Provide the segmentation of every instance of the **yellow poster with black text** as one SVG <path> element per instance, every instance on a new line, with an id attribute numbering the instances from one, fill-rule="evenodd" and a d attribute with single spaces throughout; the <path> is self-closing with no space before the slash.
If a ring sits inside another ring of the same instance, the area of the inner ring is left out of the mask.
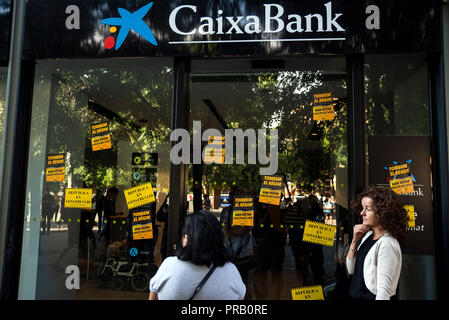
<path id="1" fill-rule="evenodd" d="M 333 104 L 328 106 L 314 106 L 313 109 L 313 120 L 315 121 L 319 121 L 334 120 L 335 116 L 334 108 Z"/>
<path id="2" fill-rule="evenodd" d="M 46 178 L 46 182 L 63 182 L 65 177 L 65 154 L 59 154 L 55 155 L 48 155 L 47 158 Z"/>
<path id="3" fill-rule="evenodd" d="M 322 291 L 322 286 L 318 285 L 314 286 L 310 286 L 295 288 L 291 289 L 292 299 L 293 300 L 324 300 L 323 289 Z"/>
<path id="4" fill-rule="evenodd" d="M 409 164 L 406 162 L 402 163 L 396 163 L 392 165 L 388 166 L 389 176 L 389 180 L 390 188 L 398 194 L 403 195 L 401 194 L 406 194 L 413 193 L 414 191 L 413 178 L 412 180 Z"/>
<path id="5" fill-rule="evenodd" d="M 221 136 L 210 136 L 208 139 L 208 144 L 205 146 L 204 151 L 203 161 L 207 164 L 213 163 L 218 164 L 224 164 L 225 160 L 225 137 Z"/>
<path id="6" fill-rule="evenodd" d="M 335 115 L 334 110 L 334 105 L 333 96 L 331 92 L 327 92 L 323 93 L 318 93 L 313 95 L 313 121 L 319 121 L 334 120 Z"/>
<path id="7" fill-rule="evenodd" d="M 132 215 L 132 239 L 135 240 L 153 239 L 153 229 L 150 212 L 148 209 L 143 211 L 133 212 Z"/>
<path id="8" fill-rule="evenodd" d="M 91 209 L 92 205 L 92 189 L 84 188 L 65 188 L 64 207 L 68 208 Z"/>
<path id="9" fill-rule="evenodd" d="M 319 93 L 313 94 L 313 105 L 328 105 L 333 104 L 333 97 L 331 92 L 327 92 L 323 93 Z"/>
<path id="10" fill-rule="evenodd" d="M 390 188 L 395 192 L 400 195 L 403 194 L 409 194 L 414 192 L 414 187 L 413 182 L 411 177 L 405 177 L 407 178 L 397 179 L 390 179 L 389 184 L 390 182 Z"/>
<path id="11" fill-rule="evenodd" d="M 150 182 L 144 184 L 128 189 L 124 190 L 125 198 L 127 203 L 128 209 L 136 208 L 155 201 L 155 197 L 153 191 L 152 186 Z"/>
<path id="12" fill-rule="evenodd" d="M 254 212 L 253 197 L 235 197 L 234 200 L 233 215 L 232 222 L 232 226 L 250 226 L 250 227 L 254 226 Z"/>
<path id="13" fill-rule="evenodd" d="M 109 126 L 107 122 L 103 122 L 105 123 L 101 123 L 95 124 L 91 126 L 92 134 L 91 140 L 92 146 L 92 151 L 97 151 L 111 149 L 111 136 L 109 130 Z"/>
<path id="14" fill-rule="evenodd" d="M 306 220 L 302 241 L 309 242 L 321 245 L 332 247 L 334 243 L 335 234 L 336 230 L 336 226 L 326 224 L 319 222 L 314 221 Z"/>
<path id="15" fill-rule="evenodd" d="M 279 205 L 282 191 L 283 176 L 271 175 L 269 176 L 264 176 L 262 184 L 259 195 L 259 202 L 269 204 L 275 205 Z"/>
<path id="16" fill-rule="evenodd" d="M 408 221 L 408 227 L 415 227 L 415 210 L 414 205 L 404 205 L 405 210 L 406 209 L 409 220 Z"/>

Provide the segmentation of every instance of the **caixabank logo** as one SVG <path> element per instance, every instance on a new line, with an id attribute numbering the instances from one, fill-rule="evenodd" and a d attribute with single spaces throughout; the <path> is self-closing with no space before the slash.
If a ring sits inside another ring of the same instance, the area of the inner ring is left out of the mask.
<path id="1" fill-rule="evenodd" d="M 158 44 L 150 28 L 143 20 L 153 5 L 153 1 L 145 5 L 132 13 L 123 8 L 117 8 L 120 17 L 112 17 L 101 20 L 101 23 L 111 26 L 109 30 L 113 34 L 117 32 L 117 25 L 119 28 L 116 40 L 113 36 L 108 36 L 104 41 L 104 45 L 106 49 L 113 49 L 118 50 L 125 40 L 130 30 L 133 30 L 143 38 L 155 46 L 159 45 Z"/>

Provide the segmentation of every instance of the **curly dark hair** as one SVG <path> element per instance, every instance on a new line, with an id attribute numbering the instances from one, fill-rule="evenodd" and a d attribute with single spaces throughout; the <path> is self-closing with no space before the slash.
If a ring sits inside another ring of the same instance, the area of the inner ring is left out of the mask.
<path id="1" fill-rule="evenodd" d="M 400 201 L 399 195 L 389 188 L 380 186 L 372 186 L 360 194 L 355 202 L 353 202 L 352 207 L 358 213 L 360 213 L 362 209 L 361 200 L 366 197 L 371 198 L 374 204 L 374 211 L 379 221 L 380 225 L 396 239 L 402 246 L 405 241 L 406 232 L 408 225 L 408 217 L 406 209 L 403 206 Z"/>

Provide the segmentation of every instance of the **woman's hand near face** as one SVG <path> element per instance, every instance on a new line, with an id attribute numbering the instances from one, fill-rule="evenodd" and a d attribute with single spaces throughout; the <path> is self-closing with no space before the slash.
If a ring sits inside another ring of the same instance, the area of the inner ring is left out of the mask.
<path id="1" fill-rule="evenodd" d="M 357 249 L 357 245 L 360 240 L 363 236 L 365 234 L 369 231 L 369 229 L 366 225 L 360 224 L 354 226 L 353 231 L 353 237 L 349 250 L 348 254 L 348 258 L 352 259 L 355 257 L 355 253 Z"/>
<path id="2" fill-rule="evenodd" d="M 369 231 L 369 229 L 366 225 L 362 224 L 358 224 L 354 226 L 353 231 L 353 238 L 352 242 L 353 244 L 357 244 L 364 235 L 365 234 Z"/>

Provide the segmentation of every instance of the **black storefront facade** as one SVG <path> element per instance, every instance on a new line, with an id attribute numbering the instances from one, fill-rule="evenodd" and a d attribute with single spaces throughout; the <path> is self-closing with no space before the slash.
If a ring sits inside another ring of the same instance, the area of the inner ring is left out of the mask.
<path id="1" fill-rule="evenodd" d="M 414 223 L 408 233 L 399 288 L 400 299 L 447 299 L 449 255 L 447 119 L 447 42 L 447 3 L 432 1 L 417 4 L 406 1 L 272 1 L 266 4 L 258 1 L 49 1 L 33 0 L 22 7 L 0 1 L 2 29 L 0 51 L 4 108 L 0 125 L 2 129 L 1 290 L 3 299 L 145 299 L 148 293 L 139 287 L 138 278 L 145 283 L 146 277 L 126 268 L 108 280 L 108 258 L 138 267 L 147 262 L 157 266 L 161 259 L 160 249 L 166 240 L 168 256 L 174 254 L 185 216 L 205 205 L 206 198 L 211 201 L 211 211 L 218 216 L 233 185 L 255 195 L 260 187 L 259 174 L 246 164 L 213 165 L 196 163 L 174 163 L 170 150 L 177 144 L 169 135 L 175 129 L 186 129 L 194 137 L 197 121 L 203 133 L 206 129 L 278 129 L 280 154 L 276 173 L 285 176 L 286 193 L 299 202 L 310 194 L 317 194 L 327 212 L 326 223 L 336 225 L 337 234 L 334 246 L 322 249 L 324 282 L 316 279 L 314 270 L 297 273 L 290 226 L 276 209 L 253 223 L 255 246 L 263 246 L 265 230 L 277 230 L 282 237 L 280 267 L 251 271 L 247 299 L 291 299 L 291 288 L 321 283 L 326 299 L 332 299 L 337 286 L 336 271 L 357 218 L 349 209 L 350 203 L 368 185 L 388 185 L 388 165 L 408 162 L 414 185 L 413 192 L 403 195 L 404 204 L 412 208 Z M 123 191 L 151 181 L 157 200 L 144 209 L 152 213 L 153 227 L 151 244 L 129 240 L 133 211 L 127 204 Z M 119 189 L 112 214 L 96 215 L 99 201 L 90 203 L 92 210 L 66 209 L 66 189 L 89 189 L 97 198 L 112 186 Z M 335 113 L 329 121 L 312 119 L 313 94 L 333 92 Z M 111 145 L 99 151 L 93 150 L 92 124 L 108 123 Z M 48 179 L 48 160 L 50 155 L 64 155 L 62 178 Z M 71 266 L 76 266 L 81 278 L 79 289 L 67 284 Z M 169 214 L 166 222 L 154 217 L 169 193 Z M 54 204 L 51 215 L 44 213 Z"/>

